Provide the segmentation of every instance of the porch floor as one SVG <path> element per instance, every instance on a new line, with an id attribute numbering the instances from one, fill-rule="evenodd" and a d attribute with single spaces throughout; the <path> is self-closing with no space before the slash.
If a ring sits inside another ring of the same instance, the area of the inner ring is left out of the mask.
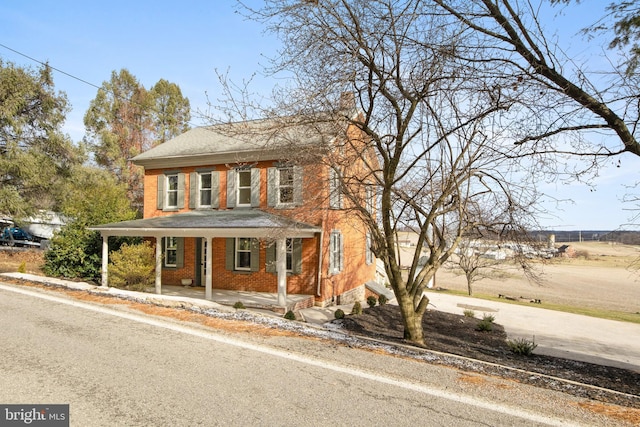
<path id="1" fill-rule="evenodd" d="M 245 307 L 250 308 L 263 309 L 280 312 L 284 310 L 278 304 L 278 297 L 277 293 L 269 293 L 245 291 L 237 291 L 218 289 L 212 289 L 212 301 L 219 304 L 232 306 L 238 301 L 242 302 Z M 180 286 L 162 285 L 162 294 L 167 295 L 200 299 L 205 299 L 205 288 L 196 286 Z M 287 310 L 297 310 L 304 308 L 313 307 L 315 299 L 313 295 L 287 294 L 286 301 Z"/>

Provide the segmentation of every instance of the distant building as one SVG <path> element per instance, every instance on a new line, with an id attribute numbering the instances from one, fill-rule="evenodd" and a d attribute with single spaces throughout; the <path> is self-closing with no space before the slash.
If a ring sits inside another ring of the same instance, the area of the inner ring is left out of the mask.
<path id="1" fill-rule="evenodd" d="M 560 257 L 573 258 L 576 256 L 576 252 L 574 248 L 570 245 L 563 245 L 558 248 L 558 249 L 556 253 L 556 257 Z"/>

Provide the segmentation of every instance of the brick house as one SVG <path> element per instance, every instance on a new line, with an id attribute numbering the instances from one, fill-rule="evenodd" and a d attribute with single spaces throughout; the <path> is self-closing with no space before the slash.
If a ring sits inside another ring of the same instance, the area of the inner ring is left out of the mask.
<path id="1" fill-rule="evenodd" d="M 334 125 L 302 124 L 291 125 L 284 131 L 272 132 L 276 127 L 272 119 L 195 128 L 133 158 L 134 163 L 144 168 L 144 208 L 143 219 L 101 225 L 91 228 L 100 232 L 103 238 L 102 283 L 108 285 L 108 236 L 140 236 L 152 241 L 156 248 L 156 293 L 162 293 L 162 285 L 181 285 L 184 279 L 205 288 L 205 298 L 212 299 L 212 289 L 278 293 L 278 305 L 285 306 L 287 294 L 309 295 L 314 305 L 345 303 L 365 298 L 365 284 L 376 279 L 376 265 L 367 228 L 353 208 L 357 204 L 371 212 L 376 207 L 373 185 L 363 185 L 362 200 L 343 197 L 344 182 L 341 170 L 349 169 L 350 174 L 371 169 L 378 162 L 358 130 L 350 124 L 339 127 Z M 337 154 L 344 162 L 335 161 Z"/>

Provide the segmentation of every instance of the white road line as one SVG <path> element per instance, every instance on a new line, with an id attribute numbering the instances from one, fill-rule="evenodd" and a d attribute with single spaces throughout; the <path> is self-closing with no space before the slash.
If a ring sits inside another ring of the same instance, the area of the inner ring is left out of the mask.
<path id="1" fill-rule="evenodd" d="M 435 397 L 517 417 L 526 420 L 554 426 L 579 426 L 568 421 L 536 414 L 514 407 L 492 403 L 471 396 L 456 394 L 424 385 L 400 380 L 341 365 L 331 362 L 245 342 L 213 333 L 140 315 L 122 312 L 104 307 L 21 288 L 0 284 L 0 290 L 4 290 L 76 307 L 137 322 L 226 344 L 253 351 L 302 363 L 369 380 L 402 388 Z"/>

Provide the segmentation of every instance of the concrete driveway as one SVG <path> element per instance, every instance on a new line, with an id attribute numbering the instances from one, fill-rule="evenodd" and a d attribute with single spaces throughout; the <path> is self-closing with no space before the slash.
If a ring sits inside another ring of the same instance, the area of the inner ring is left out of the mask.
<path id="1" fill-rule="evenodd" d="M 616 321 L 555 311 L 536 307 L 489 301 L 468 297 L 431 292 L 427 293 L 432 309 L 461 315 L 466 308 L 476 311 L 476 317 L 482 318 L 484 312 L 494 315 L 496 323 L 503 325 L 510 339 L 523 338 L 534 341 L 538 344 L 535 353 L 624 368 L 640 372 L 640 324 Z"/>

